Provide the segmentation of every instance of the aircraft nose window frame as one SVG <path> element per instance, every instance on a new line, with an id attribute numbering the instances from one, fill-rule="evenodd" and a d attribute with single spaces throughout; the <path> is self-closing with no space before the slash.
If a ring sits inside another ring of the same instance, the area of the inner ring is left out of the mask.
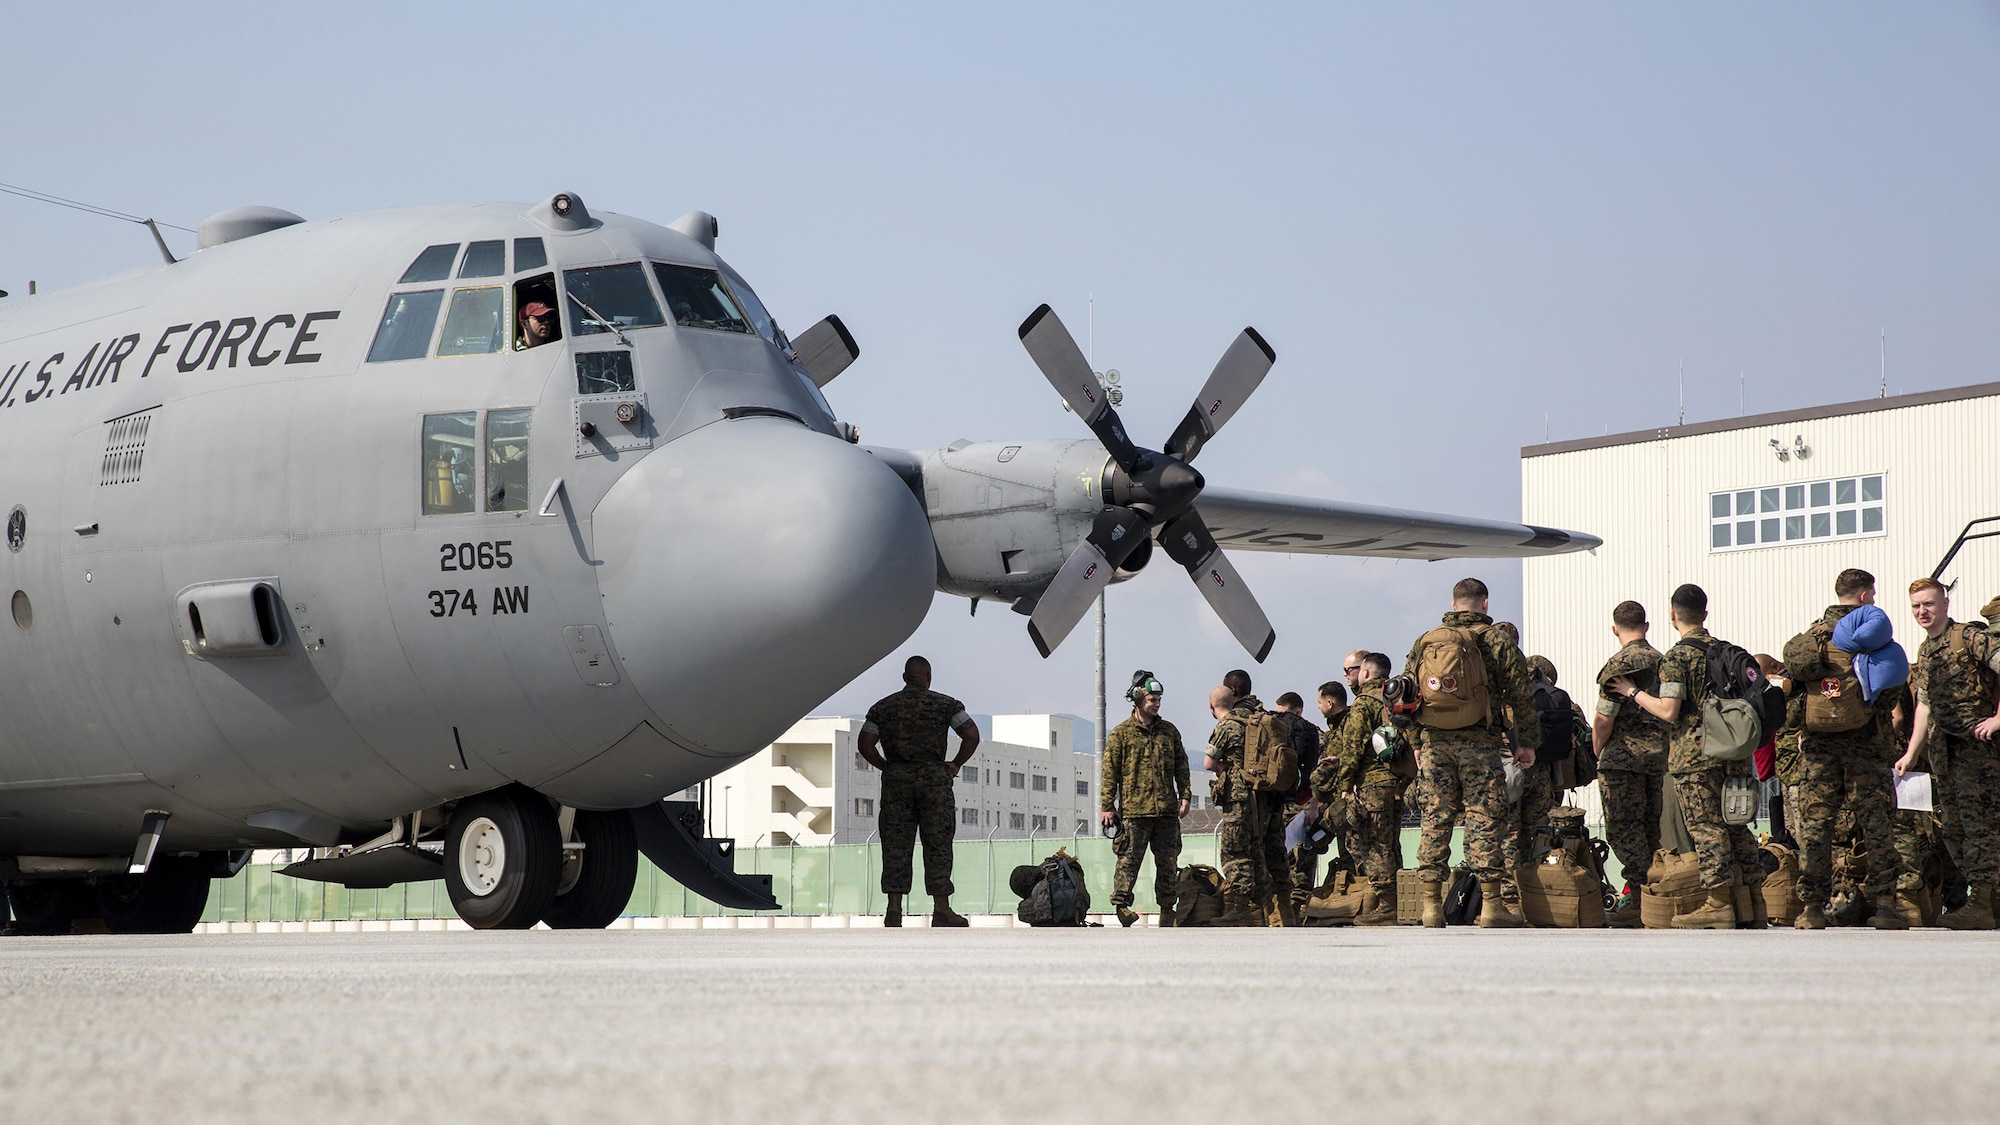
<path id="1" fill-rule="evenodd" d="M 450 276 L 452 267 L 457 258 L 460 244 L 455 242 L 447 244 L 436 244 L 426 247 L 411 263 L 398 280 L 397 285 L 447 280 Z"/>
<path id="2" fill-rule="evenodd" d="M 440 288 L 394 292 L 388 298 L 367 358 L 368 363 L 390 362 L 424 358 L 428 355 L 443 304 L 444 290 Z"/>
<path id="3" fill-rule="evenodd" d="M 486 412 L 484 425 L 485 475 L 482 492 L 487 512 L 526 512 L 529 507 L 531 483 L 530 437 L 533 407 L 491 409 Z"/>
<path id="4" fill-rule="evenodd" d="M 423 515 L 461 515 L 476 512 L 479 489 L 479 458 L 475 455 L 479 439 L 478 412 L 470 410 L 425 414 L 422 421 L 421 446 L 421 511 Z"/>
<path id="5" fill-rule="evenodd" d="M 474 241 L 469 244 L 457 274 L 458 279 L 497 277 L 506 275 L 506 241 L 499 239 Z"/>
<path id="6" fill-rule="evenodd" d="M 505 289 L 498 285 L 454 289 L 436 351 L 439 357 L 489 354 L 501 350 L 507 337 L 504 325 L 506 304 Z"/>

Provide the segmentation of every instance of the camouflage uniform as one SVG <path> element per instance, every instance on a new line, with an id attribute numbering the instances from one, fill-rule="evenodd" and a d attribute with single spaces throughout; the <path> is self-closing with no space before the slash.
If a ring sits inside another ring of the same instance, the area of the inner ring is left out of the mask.
<path id="1" fill-rule="evenodd" d="M 1901 857 L 1904 869 L 1896 888 L 1899 893 L 1913 893 L 1924 889 L 1924 873 L 1939 845 L 1937 820 L 1930 811 L 1898 809 L 1892 811 L 1892 830 L 1895 849 Z M 1912 733 L 1915 703 L 1909 685 L 1905 682 L 1878 695 L 1876 706 L 1891 717 L 1891 748 L 1897 753 L 1908 744 Z"/>
<path id="2" fill-rule="evenodd" d="M 1358 865 L 1358 873 L 1378 890 L 1393 890 L 1398 872 L 1402 869 L 1401 834 L 1403 780 L 1377 759 L 1371 743 L 1372 732 L 1389 720 L 1381 695 L 1384 679 L 1376 678 L 1361 684 L 1353 704 L 1326 736 L 1326 747 L 1310 779 L 1315 798 L 1329 807 L 1349 793 L 1355 794 L 1351 815 L 1352 826 L 1343 840 L 1343 851 Z"/>
<path id="3" fill-rule="evenodd" d="M 1895 803 L 1889 767 L 1897 755 L 1891 750 L 1888 708 L 1873 707 L 1869 721 L 1857 730 L 1831 733 L 1803 730 L 1800 740 L 1803 765 L 1797 835 L 1801 846 L 1800 900 L 1808 904 L 1826 904 L 1832 892 L 1833 860 L 1830 831 L 1836 813 L 1844 807 L 1854 812 L 1856 832 L 1869 859 L 1865 892 L 1872 897 L 1893 893 L 1903 874 L 1903 863 L 1895 848 L 1893 821 Z M 1831 605 L 1815 628 L 1788 641 L 1783 655 L 1787 677 L 1811 692 L 1818 681 L 1834 673 L 1823 657 L 1823 643 L 1835 624 L 1857 606 Z"/>
<path id="4" fill-rule="evenodd" d="M 1548 824 L 1550 811 L 1559 803 L 1554 774 L 1538 757 L 1535 765 L 1522 773 L 1520 799 L 1509 802 L 1503 822 L 1503 847 L 1508 860 L 1501 873 L 1503 902 L 1519 904 L 1516 869 L 1531 862 L 1536 828 Z"/>
<path id="5" fill-rule="evenodd" d="M 906 894 L 910 890 L 915 847 L 920 836 L 924 851 L 925 889 L 933 897 L 950 895 L 956 815 L 951 779 L 945 756 L 946 734 L 970 721 L 962 703 L 952 697 L 910 685 L 870 707 L 863 730 L 877 733 L 887 766 L 882 776 L 879 821 L 882 846 L 882 891 L 886 894 Z"/>
<path id="6" fill-rule="evenodd" d="M 1761 883 L 1763 874 L 1756 841 L 1746 826 L 1725 825 L 1721 811 L 1722 782 L 1733 772 L 1750 773 L 1751 762 L 1723 763 L 1703 757 L 1701 706 L 1707 695 L 1707 644 L 1715 640 L 1704 628 L 1698 627 L 1667 651 L 1659 667 L 1660 698 L 1681 700 L 1680 710 L 1672 728 L 1667 769 L 1674 775 L 1678 802 L 1696 851 L 1702 884 L 1710 892 L 1730 887 L 1740 872 L 1746 882 Z"/>
<path id="7" fill-rule="evenodd" d="M 1212 731 L 1208 753 L 1217 763 L 1217 804 L 1223 809 L 1219 830 L 1219 855 L 1224 881 L 1248 900 L 1255 900 L 1267 892 L 1290 895 L 1290 873 L 1284 843 L 1284 793 L 1256 793 L 1242 773 L 1245 750 L 1245 723 L 1263 710 L 1255 696 L 1244 696 Z"/>
<path id="8" fill-rule="evenodd" d="M 1453 824 L 1463 818 L 1465 851 L 1470 868 L 1481 882 L 1499 880 L 1508 865 L 1504 831 L 1509 813 L 1502 759 L 1506 752 L 1504 708 L 1511 708 L 1521 719 L 1516 731 L 1524 746 L 1540 743 L 1539 720 L 1533 705 L 1525 656 L 1491 627 L 1491 617 L 1472 611 L 1452 611 L 1443 616 L 1443 626 L 1475 629 L 1485 665 L 1493 715 L 1487 722 L 1458 730 L 1415 727 L 1420 764 L 1418 782 L 1422 824 L 1418 858 L 1419 878 L 1426 883 L 1444 883 L 1448 865 Z M 1421 665 L 1421 637 L 1404 664 L 1413 672 Z"/>
<path id="9" fill-rule="evenodd" d="M 1100 811 L 1119 813 L 1121 829 L 1112 846 L 1117 857 L 1110 903 L 1128 907 L 1135 901 L 1133 891 L 1141 864 L 1150 848 L 1155 868 L 1154 896 L 1163 913 L 1174 909 L 1178 859 L 1182 844 L 1179 802 L 1190 798 L 1190 768 L 1178 728 L 1164 718 L 1156 718 L 1149 729 L 1134 716 L 1114 727 L 1107 738 L 1100 776 Z"/>
<path id="10" fill-rule="evenodd" d="M 1281 712 L 1294 732 L 1294 747 L 1299 756 L 1300 778 L 1308 778 L 1316 767 L 1320 749 L 1329 735 L 1302 715 Z M 1291 897 L 1295 905 L 1301 908 L 1307 903 L 1317 882 L 1319 855 L 1302 845 L 1288 850 L 1287 858 L 1291 877 Z M 1283 819 L 1287 826 L 1306 807 L 1295 793 L 1288 795 L 1283 807 Z M 1344 711 L 1332 720 L 1336 727 L 1344 716 Z M 1342 838 L 1342 855 L 1347 854 L 1345 837 Z"/>
<path id="11" fill-rule="evenodd" d="M 1941 818 L 1945 845 L 1969 882 L 1982 885 L 2000 884 L 2000 753 L 1994 741 L 1978 741 L 1971 732 L 1978 723 L 1992 716 L 1995 702 L 1981 674 L 1989 670 L 2000 676 L 2000 643 L 1989 630 L 1948 622 L 1946 631 L 1937 638 L 1927 638 L 1919 649 L 1911 680 L 1918 700 L 1929 707 L 1927 745 L 1933 766 L 1933 781 L 1942 789 Z M 1963 655 L 1953 653 L 1950 643 L 1953 632 L 1963 630 Z"/>
<path id="12" fill-rule="evenodd" d="M 1609 659 L 1598 674 L 1599 695 L 1594 711 L 1611 719 L 1611 727 L 1598 763 L 1606 840 L 1624 871 L 1626 881 L 1636 886 L 1643 880 L 1660 845 L 1663 792 L 1662 779 L 1667 767 L 1670 726 L 1608 688 L 1610 680 L 1624 675 L 1649 694 L 1659 695 L 1659 668 L 1664 656 L 1643 637 L 1628 643 Z"/>
<path id="13" fill-rule="evenodd" d="M 1774 769 L 1783 794 L 1784 832 L 1796 849 L 1798 844 L 1798 828 L 1803 808 L 1800 787 L 1804 777 L 1804 760 L 1801 745 L 1803 730 L 1805 701 L 1802 693 L 1793 690 L 1788 699 L 1785 724 L 1774 738 Z"/>

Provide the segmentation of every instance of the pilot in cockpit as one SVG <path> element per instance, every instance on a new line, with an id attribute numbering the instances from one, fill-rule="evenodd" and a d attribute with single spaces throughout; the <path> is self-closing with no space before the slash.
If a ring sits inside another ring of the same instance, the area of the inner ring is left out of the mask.
<path id="1" fill-rule="evenodd" d="M 523 349 L 531 348 L 560 339 L 561 333 L 560 323 L 555 310 L 542 301 L 530 301 L 521 307 L 519 330 L 517 336 L 517 347 Z"/>

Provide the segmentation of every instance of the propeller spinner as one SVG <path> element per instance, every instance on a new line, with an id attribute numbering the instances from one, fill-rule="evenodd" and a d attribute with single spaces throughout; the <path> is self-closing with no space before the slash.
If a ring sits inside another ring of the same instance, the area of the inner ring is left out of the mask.
<path id="1" fill-rule="evenodd" d="M 1163 451 L 1147 450 L 1133 442 L 1070 332 L 1046 303 L 1035 310 L 1018 328 L 1022 343 L 1050 383 L 1098 437 L 1117 467 L 1107 490 L 1107 505 L 1036 604 L 1027 629 L 1038 650 L 1046 658 L 1069 634 L 1121 565 L 1148 535 L 1154 535 L 1168 556 L 1185 568 L 1212 609 L 1259 663 L 1266 658 L 1276 638 L 1268 619 L 1193 507 L 1205 481 L 1189 463 L 1257 388 L 1275 361 L 1275 353 L 1253 328 L 1246 328 L 1229 346 Z"/>

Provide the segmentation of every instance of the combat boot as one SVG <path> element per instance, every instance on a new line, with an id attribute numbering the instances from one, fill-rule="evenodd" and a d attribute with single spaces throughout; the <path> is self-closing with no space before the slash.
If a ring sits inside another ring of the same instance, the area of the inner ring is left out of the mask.
<path id="1" fill-rule="evenodd" d="M 1954 930 L 1991 930 L 1997 928 L 1993 907 L 1994 886 L 1990 884 L 1974 884 L 1964 905 L 1943 915 L 1939 923 L 1946 928 Z"/>
<path id="2" fill-rule="evenodd" d="M 1443 887 L 1440 882 L 1421 882 L 1422 894 L 1422 925 L 1427 928 L 1444 928 L 1445 924 L 1442 904 Z"/>
<path id="3" fill-rule="evenodd" d="M 1892 892 L 1884 894 L 1878 894 L 1875 898 L 1875 911 L 1868 923 L 1871 927 L 1880 930 L 1908 930 L 1911 926 L 1898 914 L 1898 896 Z"/>
<path id="4" fill-rule="evenodd" d="M 1526 925 L 1522 917 L 1502 901 L 1501 881 L 1497 880 L 1481 881 L 1482 901 L 1481 911 L 1476 920 L 1476 926 L 1483 928 L 1519 928 Z"/>
<path id="5" fill-rule="evenodd" d="M 1276 895 L 1275 914 L 1278 926 L 1282 928 L 1296 928 L 1302 925 L 1300 911 L 1287 892 Z"/>
<path id="6" fill-rule="evenodd" d="M 1356 927 L 1395 926 L 1398 921 L 1397 894 L 1393 887 L 1386 890 L 1379 890 L 1370 886 L 1363 890 L 1363 911 L 1353 920 Z"/>
<path id="7" fill-rule="evenodd" d="M 902 902 L 903 896 L 899 894 L 889 894 L 883 923 L 886 928 L 902 928 Z"/>
<path id="8" fill-rule="evenodd" d="M 1172 900 L 1164 900 L 1159 903 L 1160 911 L 1157 924 L 1158 928 L 1174 928 L 1176 924 L 1176 903 Z"/>
<path id="9" fill-rule="evenodd" d="M 1689 913 L 1675 916 L 1670 923 L 1673 928 L 1684 929 L 1734 929 L 1737 921 L 1732 892 L 1729 888 L 1709 890 L 1704 905 Z"/>
<path id="10" fill-rule="evenodd" d="M 1223 912 L 1206 924 L 1212 927 L 1251 927 L 1257 924 L 1254 900 L 1234 887 L 1224 889 L 1223 902 Z"/>
<path id="11" fill-rule="evenodd" d="M 1924 891 L 1898 891 L 1895 897 L 1897 914 L 1905 924 L 1906 928 L 1917 928 L 1925 926 L 1927 910 L 1922 897 Z"/>
<path id="12" fill-rule="evenodd" d="M 1127 905 L 1118 905 L 1116 909 L 1116 914 L 1121 926 L 1129 929 L 1141 916 Z"/>
<path id="13" fill-rule="evenodd" d="M 1821 904 L 1808 902 L 1794 921 L 1794 928 L 1800 930 L 1825 930 L 1828 926 L 1828 920 Z"/>
<path id="14" fill-rule="evenodd" d="M 934 906 L 931 922 L 932 928 L 964 928 L 969 926 L 969 921 L 951 909 L 948 896 L 937 896 L 934 901 Z"/>

